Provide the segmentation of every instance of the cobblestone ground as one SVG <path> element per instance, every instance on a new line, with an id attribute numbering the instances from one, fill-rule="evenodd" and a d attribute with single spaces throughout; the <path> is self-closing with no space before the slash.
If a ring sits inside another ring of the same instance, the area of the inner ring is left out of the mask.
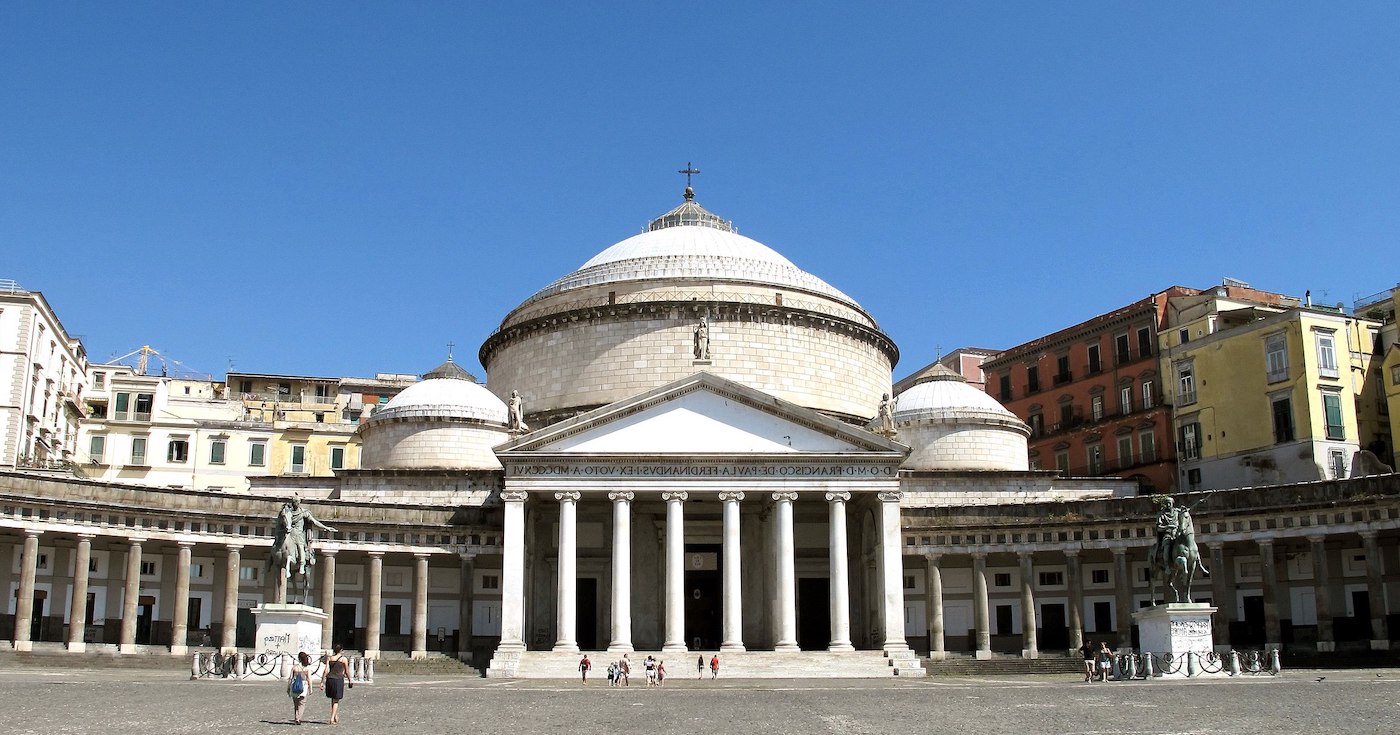
<path id="1" fill-rule="evenodd" d="M 524 682 L 474 679 L 427 679 L 382 676 L 376 684 L 356 686 L 343 704 L 340 727 L 326 726 L 327 700 L 314 695 L 308 707 L 309 724 L 292 726 L 289 701 L 278 683 L 190 682 L 160 671 L 0 670 L 0 732 L 49 735 L 87 733 L 150 735 L 190 733 L 275 733 L 317 731 L 398 735 L 505 733 L 629 733 L 701 735 L 787 733 L 953 733 L 957 735 L 1057 733 L 1240 735 L 1244 733 L 1400 733 L 1400 671 L 1286 672 L 1281 677 L 1184 682 L 1084 683 L 1075 677 L 937 678 L 897 681 L 698 681 L 673 677 L 663 689 L 609 689 L 605 682 Z"/>

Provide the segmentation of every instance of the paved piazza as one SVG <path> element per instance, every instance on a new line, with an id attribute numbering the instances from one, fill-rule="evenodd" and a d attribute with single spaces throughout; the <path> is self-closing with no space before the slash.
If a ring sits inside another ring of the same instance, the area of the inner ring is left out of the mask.
<path id="1" fill-rule="evenodd" d="M 609 689 L 605 681 L 583 686 L 561 682 L 383 677 L 374 685 L 354 688 L 343 707 L 340 732 L 415 735 L 497 733 L 635 733 L 705 735 L 732 733 L 954 733 L 961 735 L 992 733 L 1237 734 L 1251 732 L 1306 733 L 1400 733 L 1400 671 L 1287 672 L 1283 677 L 1219 681 L 1087 684 L 1064 676 L 987 678 L 945 677 L 903 681 L 701 681 L 673 678 L 663 690 Z M 316 696 L 308 705 L 309 724 L 298 729 L 289 722 L 290 708 L 279 683 L 184 682 L 162 671 L 55 671 L 12 669 L 0 673 L 0 701 L 6 702 L 4 733 L 89 733 L 132 734 L 305 732 L 325 729 L 326 701 Z"/>

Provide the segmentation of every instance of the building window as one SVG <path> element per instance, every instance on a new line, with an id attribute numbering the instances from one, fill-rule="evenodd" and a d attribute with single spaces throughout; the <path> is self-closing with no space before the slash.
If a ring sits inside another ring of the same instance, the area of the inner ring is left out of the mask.
<path id="1" fill-rule="evenodd" d="M 219 438 L 211 439 L 210 446 L 210 456 L 209 460 L 210 464 L 221 465 L 225 463 L 225 459 L 227 442 L 226 439 Z"/>
<path id="2" fill-rule="evenodd" d="M 1102 420 L 1104 416 L 1104 403 L 1103 396 L 1097 395 L 1092 397 L 1091 402 L 1091 411 L 1093 420 L 1098 421 Z"/>
<path id="3" fill-rule="evenodd" d="M 336 446 L 330 448 L 330 464 L 332 470 L 340 470 L 344 468 L 345 447 Z"/>
<path id="4" fill-rule="evenodd" d="M 143 561 L 140 562 L 140 575 L 145 576 L 152 576 L 156 574 L 156 565 L 154 561 Z"/>
<path id="5" fill-rule="evenodd" d="M 1288 380 L 1288 364 L 1286 338 L 1284 334 L 1276 334 L 1267 337 L 1265 342 L 1266 352 L 1267 379 L 1270 383 Z"/>
<path id="6" fill-rule="evenodd" d="M 266 460 L 266 442 L 254 442 L 250 443 L 249 460 L 249 465 L 255 467 L 261 467 L 265 466 Z"/>
<path id="7" fill-rule="evenodd" d="M 137 421 L 150 421 L 153 406 L 154 394 L 142 393 L 136 395 L 135 408 L 133 419 Z"/>
<path id="8" fill-rule="evenodd" d="M 1012 399 L 1011 377 L 1010 374 L 1003 374 L 999 376 L 999 392 L 1000 400 L 1004 401 L 1008 401 Z"/>
<path id="9" fill-rule="evenodd" d="M 1347 475 L 1346 468 L 1345 455 L 1343 451 L 1333 450 L 1329 454 L 1332 473 L 1332 479 L 1345 479 Z"/>
<path id="10" fill-rule="evenodd" d="M 1102 371 L 1102 365 L 1100 351 L 1100 347 L 1098 343 L 1089 345 L 1087 349 L 1088 361 L 1088 372 L 1093 375 Z"/>
<path id="11" fill-rule="evenodd" d="M 1064 585 L 1064 573 L 1058 571 L 1038 572 L 1038 581 L 1040 587 L 1058 587 Z"/>
<path id="12" fill-rule="evenodd" d="M 1178 335 L 1180 344 L 1185 344 L 1189 343 L 1190 339 L 1190 335 L 1189 328 L 1183 328 L 1179 330 Z"/>
<path id="13" fill-rule="evenodd" d="M 1040 391 L 1040 386 L 1038 372 L 1038 366 L 1032 365 L 1026 367 L 1027 385 L 1027 393 L 1034 393 Z"/>
<path id="14" fill-rule="evenodd" d="M 993 583 L 994 587 L 1011 587 L 1012 581 L 1011 573 L 1003 573 L 999 572 L 993 574 Z"/>
<path id="15" fill-rule="evenodd" d="M 500 583 L 500 576 L 487 574 L 482 576 L 482 590 L 494 590 L 499 589 Z"/>
<path id="16" fill-rule="evenodd" d="M 241 566 L 239 572 L 239 579 L 243 581 L 250 581 L 254 582 L 258 580 L 259 576 L 259 569 L 255 566 Z"/>
<path id="17" fill-rule="evenodd" d="M 1060 420 L 1059 429 L 1067 429 L 1073 426 L 1073 403 L 1065 403 L 1060 406 Z"/>
<path id="18" fill-rule="evenodd" d="M 1132 413 L 1132 387 L 1130 385 L 1120 388 L 1120 409 L 1122 414 L 1126 415 Z"/>
<path id="19" fill-rule="evenodd" d="M 147 438 L 143 437 L 133 437 L 131 448 L 131 464 L 135 466 L 144 466 L 146 463 Z"/>
<path id="20" fill-rule="evenodd" d="M 1058 357 L 1057 362 L 1057 372 L 1054 378 L 1055 385 L 1067 383 L 1072 380 L 1072 374 L 1070 366 L 1070 357 L 1066 354 Z"/>
<path id="21" fill-rule="evenodd" d="M 1392 367 L 1391 376 L 1391 381 L 1393 385 L 1400 385 L 1400 365 L 1396 365 Z"/>
<path id="22" fill-rule="evenodd" d="M 1141 462 L 1146 463 L 1151 463 L 1156 461 L 1155 433 L 1151 430 L 1139 431 L 1138 438 L 1139 450 Z"/>
<path id="23" fill-rule="evenodd" d="M 1200 428 L 1199 423 L 1193 422 L 1182 425 L 1179 430 L 1179 453 L 1182 459 L 1190 461 L 1200 459 L 1200 444 L 1199 440 Z"/>
<path id="24" fill-rule="evenodd" d="M 1118 463 L 1120 468 L 1126 468 L 1132 466 L 1133 462 L 1133 443 L 1131 435 L 1125 435 L 1118 438 L 1117 442 L 1118 458 Z"/>
<path id="25" fill-rule="evenodd" d="M 94 389 L 105 389 L 106 385 L 106 372 L 96 372 L 94 375 Z"/>
<path id="26" fill-rule="evenodd" d="M 1068 452 L 1062 451 L 1055 454 L 1056 469 L 1062 474 L 1067 476 L 1069 473 L 1069 457 Z"/>
<path id="27" fill-rule="evenodd" d="M 1283 396 L 1272 400 L 1272 414 L 1274 438 L 1276 444 L 1293 441 L 1295 437 L 1293 420 L 1291 408 L 1291 398 Z"/>
<path id="28" fill-rule="evenodd" d="M 1143 327 L 1137 330 L 1138 354 L 1140 358 L 1146 358 L 1153 354 L 1151 333 L 1149 328 Z"/>
<path id="29" fill-rule="evenodd" d="M 114 420 L 121 421 L 129 420 L 130 393 L 120 392 L 115 395 L 113 403 L 113 416 Z"/>
<path id="30" fill-rule="evenodd" d="M 94 435 L 90 437 L 89 456 L 90 461 L 97 464 L 103 463 L 105 454 L 105 435 Z"/>
<path id="31" fill-rule="evenodd" d="M 1195 490 L 1199 489 L 1202 483 L 1202 474 L 1200 468 L 1192 468 L 1187 471 L 1188 486 L 1191 490 Z"/>
<path id="32" fill-rule="evenodd" d="M 1178 382 L 1178 405 L 1188 405 L 1196 402 L 1196 393 L 1194 379 L 1193 365 L 1189 364 L 1182 364 L 1177 366 Z"/>
<path id="33" fill-rule="evenodd" d="M 188 457 L 188 440 L 184 439 L 171 439 L 168 444 L 167 455 L 167 462 L 176 463 L 183 463 L 187 461 Z"/>
<path id="34" fill-rule="evenodd" d="M 289 470 L 292 474 L 302 474 L 306 472 L 306 445 L 302 444 L 296 444 L 291 446 L 291 458 Z"/>
<path id="35" fill-rule="evenodd" d="M 1041 436 L 1044 432 L 1044 428 L 1043 415 L 1039 413 L 1033 413 L 1028 416 L 1028 421 L 1031 431 L 1031 436 Z"/>
<path id="36" fill-rule="evenodd" d="M 1155 407 L 1155 393 L 1152 381 L 1146 381 L 1141 384 L 1142 402 L 1142 409 L 1147 410 Z"/>
<path id="37" fill-rule="evenodd" d="M 1315 335 L 1319 375 L 1325 378 L 1335 378 L 1339 376 L 1335 350 L 1335 339 L 1332 333 L 1319 331 Z"/>
<path id="38" fill-rule="evenodd" d="M 1345 440 L 1345 429 L 1342 412 L 1340 394 L 1326 391 L 1323 395 L 1323 400 L 1326 425 L 1326 437 L 1330 440 Z"/>
<path id="39" fill-rule="evenodd" d="M 1091 584 L 1098 585 L 1106 585 L 1110 583 L 1109 574 L 1109 570 L 1105 569 L 1095 569 L 1090 571 L 1091 580 Z"/>
<path id="40" fill-rule="evenodd" d="M 1088 462 L 1088 471 L 1090 475 L 1097 475 L 1103 473 L 1103 453 L 1102 446 L 1098 444 L 1091 444 L 1086 447 L 1087 458 Z"/>
<path id="41" fill-rule="evenodd" d="M 1117 364 L 1123 364 L 1129 362 L 1131 358 L 1129 335 L 1125 333 L 1115 337 L 1115 359 Z"/>

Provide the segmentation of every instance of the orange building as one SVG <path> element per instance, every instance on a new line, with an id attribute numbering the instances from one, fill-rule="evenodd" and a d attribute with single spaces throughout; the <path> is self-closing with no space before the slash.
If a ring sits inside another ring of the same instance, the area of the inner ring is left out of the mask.
<path id="1" fill-rule="evenodd" d="M 1002 352 L 982 362 L 987 391 L 1032 428 L 1029 447 L 1031 468 L 1056 469 L 1069 476 L 1081 477 L 1113 475 L 1138 480 L 1140 493 L 1172 492 L 1176 486 L 1175 455 L 1170 408 L 1162 403 L 1162 383 L 1157 356 L 1158 332 L 1164 324 L 1168 298 L 1200 294 L 1199 290 L 1174 286 L 1132 304 Z"/>

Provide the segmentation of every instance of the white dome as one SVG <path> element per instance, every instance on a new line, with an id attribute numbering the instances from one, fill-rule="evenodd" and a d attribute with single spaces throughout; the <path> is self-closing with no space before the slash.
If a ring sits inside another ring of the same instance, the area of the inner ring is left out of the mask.
<path id="1" fill-rule="evenodd" d="M 1019 421 L 1017 417 L 988 394 L 968 385 L 962 377 L 940 365 L 943 370 L 934 370 L 920 382 L 897 395 L 894 417 L 896 423 L 921 419 L 946 419 L 977 416 L 991 416 Z"/>
<path id="2" fill-rule="evenodd" d="M 508 412 L 504 403 L 483 386 L 469 380 L 450 378 L 431 378 L 414 384 L 393 397 L 384 407 L 373 414 L 372 421 L 411 417 L 433 417 L 471 419 L 505 425 L 508 419 Z"/>

